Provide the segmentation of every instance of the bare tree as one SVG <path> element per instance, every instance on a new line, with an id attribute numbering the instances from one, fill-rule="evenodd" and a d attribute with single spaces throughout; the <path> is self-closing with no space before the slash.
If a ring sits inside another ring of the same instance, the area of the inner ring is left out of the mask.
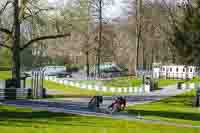
<path id="1" fill-rule="evenodd" d="M 101 0 L 89 0 L 89 4 L 90 2 L 89 6 L 91 13 L 92 16 L 95 20 L 96 21 L 97 19 L 98 23 L 98 29 L 99 27 L 98 34 L 99 34 L 98 37 L 98 41 L 97 56 L 97 69 L 98 77 L 100 77 L 101 76 L 100 71 L 101 58 L 102 54 L 101 55 L 102 43 L 102 38 L 103 24 L 104 24 L 106 20 L 103 15 L 103 11 L 106 7 L 106 6 L 110 5 L 113 1 Z"/>
<path id="2" fill-rule="evenodd" d="M 42 12 L 44 11 L 48 11 L 50 9 L 42 9 L 37 6 L 36 7 L 36 3 L 40 1 L 35 2 L 28 0 L 24 0 L 18 1 L 20 0 L 13 0 L 15 1 L 10 1 L 5 4 L 6 5 L 2 7 L 0 11 L 1 11 L 1 17 L 3 13 L 6 13 L 6 7 L 10 4 L 12 4 L 13 14 L 13 20 L 12 29 L 9 29 L 5 27 L 0 26 L 0 32 L 4 33 L 4 34 L 9 36 L 13 43 L 12 42 L 12 46 L 8 46 L 5 42 L 0 45 L 11 50 L 12 54 L 13 65 L 12 74 L 12 78 L 17 80 L 17 86 L 15 87 L 19 88 L 20 86 L 20 53 L 25 49 L 34 43 L 38 42 L 39 41 L 51 39 L 62 38 L 68 36 L 70 36 L 70 33 L 63 33 L 54 35 L 50 35 L 38 36 L 28 41 L 22 45 L 19 44 L 22 42 L 20 39 L 22 37 L 21 32 L 22 24 L 29 19 L 32 20 Z M 31 7 L 33 8 L 35 9 L 31 9 Z"/>

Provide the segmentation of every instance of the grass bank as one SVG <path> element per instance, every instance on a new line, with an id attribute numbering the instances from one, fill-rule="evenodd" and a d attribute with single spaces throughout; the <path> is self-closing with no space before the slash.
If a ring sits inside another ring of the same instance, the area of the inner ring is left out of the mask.
<path id="1" fill-rule="evenodd" d="M 180 128 L 173 126 L 169 126 L 157 124 L 145 123 L 136 121 L 116 120 L 105 118 L 101 118 L 82 116 L 73 115 L 60 113 L 52 113 L 44 111 L 36 111 L 29 109 L 0 105 L 0 125 L 1 133 L 13 133 L 11 132 L 20 133 L 78 133 L 82 132 L 87 133 L 170 133 L 196 133 L 200 132 L 200 129 L 188 128 Z"/>
<path id="2" fill-rule="evenodd" d="M 103 81 L 103 83 L 105 86 L 112 87 L 128 87 L 132 86 L 132 87 L 136 86 L 140 86 L 142 84 L 142 80 L 138 79 L 134 77 L 118 77 L 120 78 L 115 78 L 111 80 L 105 81 Z"/>
<path id="3" fill-rule="evenodd" d="M 11 72 L 9 71 L 0 71 L 0 80 L 4 80 L 10 78 L 11 78 Z"/>
<path id="4" fill-rule="evenodd" d="M 181 80 L 169 79 L 162 79 L 158 80 L 158 86 L 159 88 L 162 87 L 170 85 L 177 84 L 178 82 L 182 82 L 185 80 Z"/>
<path id="5" fill-rule="evenodd" d="M 98 83 L 97 84 L 105 85 L 103 86 L 118 88 L 116 87 L 120 88 L 127 87 L 133 86 L 131 87 L 140 86 L 142 84 L 142 80 L 140 79 L 139 79 L 132 77 L 121 77 L 119 78 L 115 78 L 111 80 L 98 81 L 94 80 L 90 80 L 80 81 L 80 83 L 94 84 Z M 158 81 L 158 85 L 159 89 L 161 87 L 175 84 L 179 82 L 183 82 L 185 80 L 181 80 L 167 79 L 161 79 L 159 80 Z"/>
<path id="6" fill-rule="evenodd" d="M 151 119 L 163 120 L 171 122 L 183 123 L 187 124 L 200 125 L 200 109 L 193 106 L 194 105 L 194 101 L 195 91 L 191 91 L 184 94 L 169 98 L 165 99 L 159 101 L 141 105 L 130 106 L 128 109 L 129 113 L 139 115 L 144 116 L 144 118 Z"/>

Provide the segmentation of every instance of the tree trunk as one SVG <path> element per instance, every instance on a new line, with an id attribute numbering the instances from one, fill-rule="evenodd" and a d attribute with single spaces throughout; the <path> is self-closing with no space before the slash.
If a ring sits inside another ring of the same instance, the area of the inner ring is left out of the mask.
<path id="1" fill-rule="evenodd" d="M 13 63 L 12 74 L 12 78 L 17 80 L 16 81 L 17 83 L 16 88 L 20 88 L 20 29 L 19 14 L 19 0 L 15 0 L 13 4 L 14 8 L 14 23 L 13 27 L 14 31 L 13 38 L 13 44 L 12 57 Z"/>
<path id="2" fill-rule="evenodd" d="M 130 56 L 128 64 L 128 73 L 131 77 L 131 75 L 136 76 L 136 64 L 135 66 L 136 62 L 136 59 L 132 56 Z"/>
<path id="3" fill-rule="evenodd" d="M 98 58 L 97 61 L 98 64 L 97 65 L 98 68 L 97 69 L 98 77 L 100 78 L 101 75 L 100 72 L 101 56 L 101 52 L 102 40 L 102 0 L 99 0 L 99 45 L 98 49 L 97 53 L 98 51 L 97 58 Z"/>
<path id="4" fill-rule="evenodd" d="M 200 103 L 199 102 L 199 97 L 198 92 L 196 96 L 196 101 L 195 106 L 198 107 L 199 107 Z"/>
<path id="5" fill-rule="evenodd" d="M 141 12 L 142 4 L 142 0 L 136 0 L 136 65 L 135 63 L 136 71 L 138 69 L 139 61 L 139 52 L 140 44 L 141 30 Z"/>
<path id="6" fill-rule="evenodd" d="M 143 56 L 142 54 L 143 58 L 143 70 L 146 70 L 146 64 L 145 51 L 145 44 L 143 42 L 143 52 L 142 50 Z"/>
<path id="7" fill-rule="evenodd" d="M 88 79 L 90 75 L 90 73 L 89 70 L 90 72 L 89 67 L 89 52 L 86 52 L 86 66 L 87 78 Z"/>
<path id="8" fill-rule="evenodd" d="M 151 70 L 153 70 L 154 57 L 154 48 L 152 48 L 151 55 L 151 59 L 152 57 L 151 62 Z"/>

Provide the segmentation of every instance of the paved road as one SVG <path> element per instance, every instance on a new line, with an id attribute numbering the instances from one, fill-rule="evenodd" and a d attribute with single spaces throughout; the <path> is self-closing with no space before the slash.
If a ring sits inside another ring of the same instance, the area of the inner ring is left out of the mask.
<path id="1" fill-rule="evenodd" d="M 75 111 L 79 111 L 80 113 L 82 110 L 84 115 L 84 111 L 93 112 L 87 109 L 89 108 L 87 107 L 89 100 L 90 102 L 91 97 L 85 97 L 73 98 L 67 97 L 69 98 L 62 98 L 50 99 L 32 100 L 24 100 L 10 101 L 6 101 L 3 103 L 8 104 L 23 106 L 40 107 L 57 108 L 67 110 Z M 173 86 L 164 87 L 163 89 L 159 90 L 149 93 L 140 94 L 126 95 L 127 100 L 127 104 L 129 105 L 142 104 L 148 102 L 159 100 L 167 97 L 174 96 L 178 94 L 180 94 L 189 90 L 178 90 L 175 85 L 171 85 Z M 114 97 L 108 96 L 106 96 L 105 95 L 103 104 L 101 106 L 102 110 L 105 110 L 109 104 L 110 105 L 114 100 Z M 53 91 L 49 91 L 48 93 L 54 93 Z M 57 92 L 56 90 L 55 93 Z"/>
<path id="2" fill-rule="evenodd" d="M 175 96 L 179 94 L 183 93 L 190 90 L 182 90 L 176 89 L 176 85 L 172 85 L 168 86 L 163 88 L 163 89 L 155 91 L 148 93 L 137 94 L 125 95 L 128 103 L 128 105 L 136 104 L 140 104 L 145 102 L 149 102 L 159 100 L 168 97 Z M 81 97 L 77 98 L 71 97 L 73 98 L 67 97 L 69 98 L 59 98 L 51 100 L 47 100 L 51 102 L 53 102 L 51 101 L 62 102 L 64 103 L 68 101 L 73 102 L 79 102 L 85 104 L 87 104 L 91 97 Z M 106 106 L 112 102 L 114 97 L 108 96 L 104 96 L 104 104 L 102 105 Z M 50 94 L 64 94 L 64 92 L 62 92 L 54 90 L 48 90 L 47 93 Z"/>

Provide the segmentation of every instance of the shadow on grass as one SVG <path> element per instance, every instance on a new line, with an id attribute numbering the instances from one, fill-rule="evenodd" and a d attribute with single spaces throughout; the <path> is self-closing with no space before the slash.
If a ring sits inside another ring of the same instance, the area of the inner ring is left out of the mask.
<path id="1" fill-rule="evenodd" d="M 0 110 L 0 117 L 1 115 L 0 119 L 18 119 L 22 118 L 23 119 L 36 119 L 51 118 L 57 118 L 67 116 L 69 116 L 69 115 L 62 113 L 53 113 L 45 111 L 36 111 L 32 112 L 34 111 L 30 112 L 32 111 L 28 112 L 29 111 L 25 112 L 26 111 L 21 112 L 9 111 L 4 111 L 4 109 L 2 113 Z M 76 116 L 75 115 L 71 115 L 70 113 L 70 116 Z"/>
<path id="2" fill-rule="evenodd" d="M 89 96 L 91 95 L 80 95 L 82 94 L 78 95 L 73 95 L 61 94 L 57 94 L 55 95 L 47 95 L 46 99 L 47 98 L 90 98 L 94 95 Z"/>
<path id="3" fill-rule="evenodd" d="M 185 120 L 200 121 L 200 112 L 198 112 L 197 108 L 194 107 L 193 99 L 196 97 L 192 96 L 189 96 L 179 95 L 181 96 L 177 96 L 170 98 L 169 98 L 155 102 L 149 104 L 138 106 L 138 108 L 134 109 L 134 105 L 132 109 L 128 110 L 129 113 L 138 114 L 144 116 L 163 117 L 171 119 L 180 119 Z M 177 109 L 178 109 L 178 111 L 174 111 Z"/>
<path id="4" fill-rule="evenodd" d="M 143 116 L 153 116 L 162 117 L 174 119 L 190 120 L 195 121 L 200 121 L 200 114 L 198 113 L 192 113 L 182 112 L 184 113 L 180 112 L 165 111 L 161 111 L 147 110 L 130 110 L 127 112 L 135 114 L 139 114 Z"/>
<path id="5" fill-rule="evenodd" d="M 101 127 L 108 128 L 113 128 L 115 127 L 111 125 L 106 122 L 105 123 L 103 118 L 102 117 L 101 121 L 93 117 L 87 117 L 75 115 L 60 113 L 53 113 L 45 111 L 31 112 L 24 112 L 6 111 L 2 111 L 4 112 L 0 112 L 0 126 L 13 127 L 28 127 L 37 128 L 50 127 L 59 126 L 64 127 L 62 126 L 75 127 L 84 127 L 88 128 L 92 127 L 103 128 Z"/>
<path id="6" fill-rule="evenodd" d="M 185 96 L 179 95 L 181 96 L 177 96 L 170 98 L 165 99 L 158 102 L 160 104 L 167 105 L 165 106 L 172 105 L 177 105 L 183 107 L 191 107 L 192 108 L 194 104 L 194 101 L 195 97 L 193 96 Z"/>

